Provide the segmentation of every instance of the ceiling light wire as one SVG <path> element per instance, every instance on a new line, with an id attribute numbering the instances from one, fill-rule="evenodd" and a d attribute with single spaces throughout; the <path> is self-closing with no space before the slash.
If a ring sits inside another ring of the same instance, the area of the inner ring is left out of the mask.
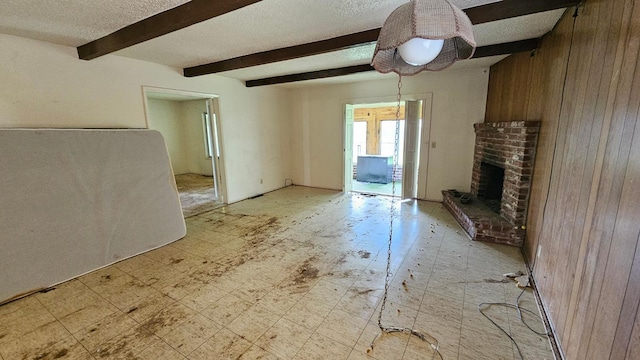
<path id="1" fill-rule="evenodd" d="M 394 219 L 397 215 L 396 182 L 394 181 L 393 174 L 398 167 L 399 151 L 400 122 L 401 104 L 402 75 L 399 75 L 398 83 L 397 102 L 395 117 L 395 130 L 393 159 L 392 178 L 392 193 L 390 209 L 390 217 L 386 269 L 385 283 L 384 292 L 380 309 L 377 319 L 377 324 L 380 331 L 371 342 L 370 346 L 367 350 L 367 352 L 373 351 L 376 342 L 382 335 L 397 332 L 407 333 L 427 342 L 434 351 L 431 359 L 437 359 L 444 360 L 439 350 L 439 344 L 437 339 L 429 334 L 420 332 L 411 328 L 407 327 L 387 326 L 383 325 L 382 316 L 386 306 L 390 284 L 392 278 L 391 265 L 392 243 Z"/>

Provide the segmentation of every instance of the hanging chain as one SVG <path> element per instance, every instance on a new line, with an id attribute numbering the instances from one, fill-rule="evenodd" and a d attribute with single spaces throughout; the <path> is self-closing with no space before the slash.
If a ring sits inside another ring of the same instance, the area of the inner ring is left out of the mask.
<path id="1" fill-rule="evenodd" d="M 391 264 L 393 229 L 394 220 L 396 216 L 396 207 L 397 203 L 396 192 L 396 183 L 393 175 L 399 164 L 399 147 L 400 127 L 401 103 L 402 77 L 399 74 L 396 112 L 395 117 L 395 133 L 392 174 L 392 195 L 390 209 L 390 218 L 386 270 L 385 282 L 383 298 L 378 316 L 377 322 L 381 332 L 374 338 L 368 350 L 369 351 L 373 350 L 376 340 L 384 333 L 402 332 L 411 334 L 428 343 L 433 350 L 432 359 L 443 359 L 439 349 L 438 341 L 432 336 L 428 334 L 422 333 L 407 327 L 396 327 L 384 326 L 382 323 L 382 315 L 386 307 L 392 274 L 391 269 Z"/>
<path id="2" fill-rule="evenodd" d="M 391 270 L 391 255 L 394 219 L 396 216 L 396 183 L 394 176 L 398 165 L 399 149 L 399 135 L 400 129 L 399 120 L 401 112 L 401 100 L 402 78 L 400 74 L 398 83 L 397 102 L 395 117 L 395 125 L 394 148 L 393 156 L 392 179 L 392 195 L 390 209 L 390 222 L 388 244 L 387 258 L 385 284 L 384 293 L 381 306 L 381 310 L 378 315 L 378 325 L 381 330 L 385 330 L 382 324 L 382 314 L 385 309 L 392 275 Z"/>

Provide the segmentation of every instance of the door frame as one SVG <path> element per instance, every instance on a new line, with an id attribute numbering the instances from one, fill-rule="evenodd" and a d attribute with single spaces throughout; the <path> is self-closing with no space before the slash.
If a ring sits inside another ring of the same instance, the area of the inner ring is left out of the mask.
<path id="1" fill-rule="evenodd" d="M 212 120 L 214 112 L 218 120 L 211 125 L 216 127 L 212 133 L 213 138 L 217 132 L 217 139 L 210 139 L 220 150 L 220 158 L 212 157 L 212 162 L 214 178 L 214 185 L 217 193 L 218 201 L 226 204 L 227 195 L 226 182 L 226 175 L 224 159 L 224 151 L 220 109 L 220 96 L 216 94 L 204 93 L 185 90 L 174 89 L 148 86 L 141 86 L 145 119 L 145 128 L 149 130 L 149 112 L 148 97 L 149 93 L 156 93 L 165 94 L 170 101 L 189 100 L 201 100 L 206 102 L 206 106 L 209 119 Z"/>
<path id="2" fill-rule="evenodd" d="M 422 113 L 422 121 L 420 127 L 420 149 L 418 170 L 417 174 L 418 188 L 418 199 L 424 199 L 419 195 L 426 194 L 427 178 L 427 171 L 429 159 L 429 151 L 431 123 L 431 117 L 433 93 L 416 93 L 412 94 L 403 94 L 401 101 L 412 101 L 423 100 Z M 342 147 L 343 147 L 341 163 L 342 175 L 342 191 L 345 192 L 345 160 L 346 134 L 346 105 L 361 105 L 385 103 L 393 103 L 397 102 L 397 96 L 391 94 L 390 96 L 344 99 L 340 101 L 341 115 L 340 119 L 341 125 Z"/>

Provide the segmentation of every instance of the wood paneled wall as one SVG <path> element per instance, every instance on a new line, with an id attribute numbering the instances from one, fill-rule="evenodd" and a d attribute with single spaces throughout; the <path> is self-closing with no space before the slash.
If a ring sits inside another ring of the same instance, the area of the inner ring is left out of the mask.
<path id="1" fill-rule="evenodd" d="M 574 9 L 567 11 L 554 30 L 544 38 L 534 57 L 529 54 L 514 54 L 491 68 L 486 116 L 486 121 L 542 120 L 530 200 L 525 250 L 543 302 L 567 359 L 640 359 L 640 126 L 640 0 L 587 0 L 574 17 Z"/>

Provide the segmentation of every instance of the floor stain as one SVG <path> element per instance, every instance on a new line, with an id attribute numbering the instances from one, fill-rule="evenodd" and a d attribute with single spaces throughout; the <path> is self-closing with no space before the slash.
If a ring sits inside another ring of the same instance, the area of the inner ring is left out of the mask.
<path id="1" fill-rule="evenodd" d="M 174 312 L 170 315 L 165 315 L 167 314 L 160 312 L 162 313 L 157 313 L 147 320 L 140 325 L 140 328 L 150 332 L 151 333 L 155 333 L 164 327 L 172 326 L 184 318 L 183 314 L 179 312 Z"/>
<path id="2" fill-rule="evenodd" d="M 294 285 L 298 285 L 306 283 L 310 280 L 317 278 L 319 273 L 318 269 L 312 266 L 312 263 L 316 260 L 315 256 L 308 259 L 300 266 L 296 272 L 297 274 L 293 280 Z"/>
<path id="3" fill-rule="evenodd" d="M 58 359 L 63 357 L 67 355 L 68 353 L 68 349 L 63 349 L 57 352 L 57 353 L 53 355 L 53 359 Z"/>
<path id="4" fill-rule="evenodd" d="M 178 264 L 184 260 L 185 259 L 176 259 L 172 258 L 170 260 L 172 265 L 173 264 Z"/>
<path id="5" fill-rule="evenodd" d="M 370 258 L 371 254 L 370 252 L 362 250 L 361 249 L 358 253 L 362 259 L 366 259 Z"/>
<path id="6" fill-rule="evenodd" d="M 510 281 L 510 279 L 506 278 L 506 277 L 500 280 L 492 279 L 489 278 L 482 280 L 486 283 L 509 283 Z"/>
<path id="7" fill-rule="evenodd" d="M 357 295 L 365 295 L 374 291 L 376 290 L 373 289 L 369 289 L 365 290 L 359 291 L 358 290 Z"/>
<path id="8" fill-rule="evenodd" d="M 42 353 L 37 356 L 34 357 L 33 360 L 42 360 L 46 358 L 49 354 L 48 352 L 44 352 L 46 353 Z"/>

